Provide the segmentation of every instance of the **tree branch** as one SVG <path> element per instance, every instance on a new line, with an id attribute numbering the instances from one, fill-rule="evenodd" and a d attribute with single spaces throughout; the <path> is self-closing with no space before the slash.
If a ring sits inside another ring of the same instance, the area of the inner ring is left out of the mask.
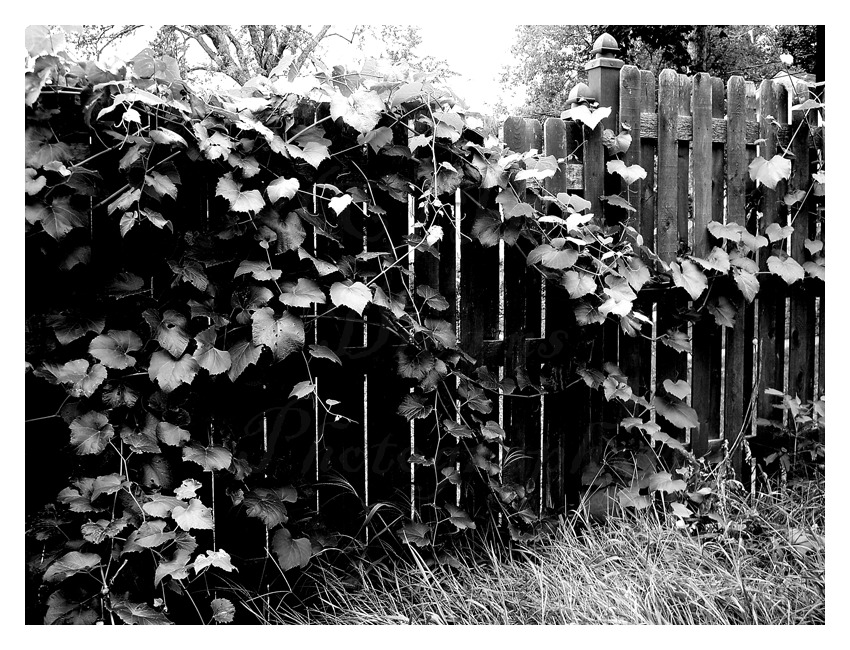
<path id="1" fill-rule="evenodd" d="M 315 37 L 305 47 L 300 54 L 295 63 L 294 69 L 297 73 L 312 52 L 318 45 L 323 38 L 324 38 L 331 26 L 329 25 L 324 25 Z"/>

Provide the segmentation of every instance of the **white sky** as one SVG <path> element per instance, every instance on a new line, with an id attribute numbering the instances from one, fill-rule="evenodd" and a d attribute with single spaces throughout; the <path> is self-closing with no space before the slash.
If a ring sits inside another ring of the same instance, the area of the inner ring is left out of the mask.
<path id="1" fill-rule="evenodd" d="M 487 113 L 498 100 L 500 95 L 498 78 L 503 66 L 510 62 L 510 50 L 516 25 L 510 24 L 490 24 L 486 30 L 486 39 L 482 42 L 481 36 L 470 32 L 466 35 L 439 25 L 421 25 L 422 44 L 415 51 L 422 56 L 433 56 L 447 61 L 450 69 L 460 74 L 447 81 L 453 90 L 467 101 L 471 109 Z M 159 26 L 146 26 L 106 51 L 126 61 L 133 57 L 153 39 Z M 338 38 L 328 38 L 323 44 L 327 52 L 323 59 L 326 64 L 346 63 L 364 53 Z M 367 55 L 380 55 L 380 44 L 372 44 L 364 51 Z M 340 26 L 340 33 L 346 33 L 345 26 Z"/>

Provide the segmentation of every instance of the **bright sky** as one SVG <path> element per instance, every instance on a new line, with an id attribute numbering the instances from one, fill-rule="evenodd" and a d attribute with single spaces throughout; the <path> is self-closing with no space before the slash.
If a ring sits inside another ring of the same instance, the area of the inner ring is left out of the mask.
<path id="1" fill-rule="evenodd" d="M 498 100 L 501 93 L 498 78 L 503 66 L 510 62 L 510 52 L 515 26 L 511 24 L 492 24 L 487 27 L 486 43 L 471 36 L 460 36 L 457 30 L 447 31 L 445 26 L 435 25 L 422 25 L 420 33 L 422 41 L 416 52 L 422 56 L 430 55 L 447 61 L 451 69 L 460 75 L 449 80 L 449 84 L 456 93 L 465 99 L 472 109 L 487 113 Z M 132 58 L 154 38 L 158 26 L 146 26 L 124 40 L 108 52 L 124 60 Z M 348 62 L 364 53 L 339 38 L 329 38 L 324 43 L 328 53 L 323 57 L 328 65 Z M 380 56 L 380 43 L 368 45 L 365 54 L 375 56 Z M 340 31 L 345 33 L 345 29 L 340 26 Z"/>

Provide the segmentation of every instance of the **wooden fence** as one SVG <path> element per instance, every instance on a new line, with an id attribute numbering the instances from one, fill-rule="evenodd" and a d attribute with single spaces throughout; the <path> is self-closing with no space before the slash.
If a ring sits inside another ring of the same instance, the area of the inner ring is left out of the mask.
<path id="1" fill-rule="evenodd" d="M 613 111 L 593 133 L 559 117 L 539 120 L 510 117 L 504 124 L 504 141 L 515 151 L 537 150 L 565 161 L 555 176 L 544 181 L 547 191 L 580 194 L 592 203 L 592 213 L 608 220 L 625 218 L 667 262 L 686 249 L 702 257 L 712 248 L 706 225 L 712 220 L 754 227 L 748 164 L 759 153 L 768 158 L 788 143 L 793 131 L 794 179 L 803 181 L 810 173 L 809 127 L 800 111 L 789 112 L 786 86 L 766 80 L 759 87 L 736 76 L 726 82 L 703 73 L 688 77 L 666 69 L 657 77 L 616 60 L 604 47 L 588 65 L 588 95 Z M 459 191 L 443 229 L 440 259 L 419 252 L 411 260 L 412 283 L 436 285 L 450 304 L 443 318 L 454 324 L 461 346 L 496 378 L 525 375 L 537 383 L 543 373 L 554 387 L 543 397 L 490 397 L 500 406 L 487 417 L 498 418 L 507 434 L 506 445 L 519 449 L 526 458 L 513 465 L 508 478 L 529 487 L 535 507 L 563 507 L 569 494 L 577 494 L 582 467 L 604 433 L 616 431 L 622 408 L 580 382 L 564 388 L 556 382 L 558 354 L 574 335 L 574 317 L 561 287 L 543 286 L 516 246 L 483 247 L 470 233 L 479 211 L 496 207 L 494 192 L 483 190 L 473 197 Z M 237 448 L 260 447 L 268 462 L 264 469 L 295 481 L 318 482 L 316 508 L 333 511 L 337 520 L 362 520 L 360 505 L 404 497 L 417 507 L 432 500 L 436 469 L 407 462 L 412 450 L 432 458 L 437 444 L 431 421 L 406 422 L 395 410 L 409 389 L 395 375 L 394 348 L 382 328 L 322 319 L 312 341 L 336 350 L 343 367 L 318 379 L 318 396 L 340 401 L 337 410 L 350 420 L 326 418 L 306 400 L 286 399 L 293 384 L 307 378 L 301 360 L 284 359 L 274 381 L 222 392 L 217 398 L 239 402 L 245 414 Z M 690 331 L 692 354 L 621 334 L 616 322 L 585 328 L 593 341 L 591 360 L 619 364 L 635 392 L 649 396 L 666 379 L 688 379 L 700 423 L 686 442 L 701 456 L 726 437 L 736 469 L 741 472 L 741 433 L 748 433 L 755 416 L 777 417 L 763 391 L 769 386 L 809 399 L 824 395 L 824 283 L 809 278 L 790 287 L 769 276 L 752 306 L 740 301 L 734 328 L 721 328 L 708 319 L 687 324 L 688 296 L 681 290 L 641 292 L 635 306 L 653 319 L 656 336 L 674 327 Z M 383 251 L 406 235 L 417 217 L 413 200 L 388 206 L 387 231 L 378 223 L 366 223 L 365 238 L 360 210 L 344 212 L 343 239 L 345 252 Z M 624 159 L 647 170 L 647 177 L 628 187 L 635 212 L 625 215 L 599 198 L 624 190 L 605 170 L 606 154 L 601 139 L 602 127 L 618 131 L 621 122 L 631 126 L 632 144 Z M 209 210 L 224 209 L 214 198 L 214 188 L 187 172 L 178 199 L 181 212 L 201 226 Z M 816 199 L 809 195 L 795 224 L 788 252 L 802 264 L 805 238 L 816 239 Z M 103 207 L 93 213 L 93 258 L 121 247 L 117 230 Z M 772 190 L 765 189 L 760 227 L 788 219 L 784 182 Z M 216 523 L 227 522 L 230 501 L 223 494 Z M 357 494 L 357 498 L 331 478 L 341 475 Z M 319 238 L 310 251 L 320 255 L 327 241 Z M 233 529 L 244 533 L 244 517 Z"/>

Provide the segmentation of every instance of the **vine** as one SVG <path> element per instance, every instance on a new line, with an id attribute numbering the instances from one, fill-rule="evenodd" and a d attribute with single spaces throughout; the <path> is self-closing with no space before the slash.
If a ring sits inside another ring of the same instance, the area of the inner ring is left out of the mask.
<path id="1" fill-rule="evenodd" d="M 212 571 L 244 570 L 214 543 L 213 482 L 222 480 L 236 510 L 262 522 L 268 532 L 268 551 L 282 572 L 303 566 L 334 542 L 312 519 L 310 487 L 268 473 L 267 463 L 240 455 L 220 398 L 232 387 L 257 387 L 266 369 L 301 366 L 288 397 L 309 401 L 326 419 L 351 420 L 337 400 L 320 398 L 319 383 L 342 359 L 316 335 L 318 323 L 341 320 L 383 329 L 397 346 L 395 371 L 414 388 L 396 408 L 405 419 L 432 421 L 437 441 L 433 458 L 414 453 L 408 462 L 434 471 L 433 516 L 393 523 L 399 541 L 423 548 L 477 524 L 444 490 L 473 480 L 488 493 L 492 522 L 501 516 L 514 540 L 534 537 L 533 486 L 513 484 L 502 473 L 513 457 L 488 394 L 517 399 L 547 392 L 523 376 L 496 379 L 460 347 L 452 324 L 442 316 L 450 305 L 437 286 L 410 280 L 410 255 L 438 255 L 453 193 L 497 192 L 496 209 L 480 204 L 472 235 L 482 246 L 515 245 L 534 269 L 569 300 L 577 325 L 590 327 L 613 319 L 627 336 L 643 336 L 652 319 L 634 307 L 639 292 L 647 286 L 682 287 L 693 301 L 693 310 L 731 328 L 739 294 L 751 303 L 766 272 L 793 284 L 807 276 L 824 280 L 824 242 L 806 241 L 810 259 L 801 266 L 782 249 L 793 228 L 772 223 L 763 233 L 716 221 L 708 227 L 717 244 L 704 259 L 686 253 L 669 263 L 658 258 L 627 220 L 610 226 L 589 212 L 590 202 L 574 194 L 547 192 L 544 183 L 564 161 L 535 152 L 512 152 L 447 88 L 428 76 L 326 71 L 306 95 L 295 93 L 285 78 L 203 98 L 176 76 L 174 61 L 144 52 L 126 66 L 105 71 L 96 64 L 74 62 L 44 33 L 33 27 L 26 83 L 25 217 L 27 245 L 38 249 L 46 280 L 59 287 L 27 321 L 27 372 L 61 389 L 65 401 L 31 422 L 60 419 L 67 423 L 75 462 L 70 484 L 30 524 L 30 534 L 44 546 L 30 568 L 48 585 L 46 622 L 168 623 L 169 601 L 186 596 L 201 622 L 231 622 L 236 609 L 226 598 L 194 599 L 192 585 Z M 645 452 L 616 496 L 622 506 L 647 507 L 656 491 L 665 493 L 672 513 L 683 518 L 693 514 L 685 502 L 706 496 L 663 469 L 656 450 L 664 444 L 692 465 L 698 461 L 661 423 L 688 429 L 698 425 L 685 380 L 665 381 L 661 393 L 638 396 L 615 364 L 594 368 L 575 350 L 569 380 L 581 381 L 623 404 L 628 414 L 619 427 L 640 435 Z M 93 146 L 75 144 L 58 137 L 57 93 L 73 90 L 79 95 Z M 791 175 L 788 150 L 767 161 L 759 157 L 749 166 L 752 179 L 771 189 Z M 188 174 L 214 179 L 215 194 L 205 215 L 194 215 L 181 187 Z M 376 224 L 389 243 L 386 250 L 346 254 L 345 237 L 364 238 L 366 223 Z M 608 109 L 581 100 L 565 116 L 595 130 Z M 391 220 L 406 212 L 409 195 L 416 206 L 416 230 L 404 239 L 393 239 Z M 822 164 L 811 184 L 791 188 L 783 200 L 793 207 L 824 188 Z M 604 134 L 604 144 L 614 156 L 628 151 L 632 139 L 625 129 Z M 606 168 L 630 184 L 647 173 L 616 158 Z M 661 332 L 660 343 L 689 352 L 686 330 Z M 586 484 L 610 485 L 598 466 L 587 471 Z M 627 194 L 602 197 L 610 205 L 633 211 Z M 210 548 L 196 553 L 203 531 L 211 531 Z M 767 248 L 767 271 L 760 270 L 755 255 Z M 98 238 L 115 250 L 101 260 Z M 823 105 L 809 100 L 802 110 L 818 111 Z"/>

